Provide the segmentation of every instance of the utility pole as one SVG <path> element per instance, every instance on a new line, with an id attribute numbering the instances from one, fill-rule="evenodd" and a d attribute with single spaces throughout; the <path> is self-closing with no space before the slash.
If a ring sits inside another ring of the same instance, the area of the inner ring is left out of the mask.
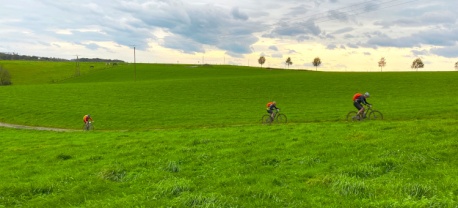
<path id="1" fill-rule="evenodd" d="M 136 81 L 136 60 L 135 49 L 135 45 L 134 47 L 134 81 Z"/>
<path id="2" fill-rule="evenodd" d="M 78 55 L 76 55 L 77 59 L 76 60 L 76 67 L 75 76 L 80 76 L 80 67 L 79 62 Z"/>
<path id="3" fill-rule="evenodd" d="M 136 81 L 136 45 L 130 45 L 133 47 L 134 51 L 134 81 Z"/>

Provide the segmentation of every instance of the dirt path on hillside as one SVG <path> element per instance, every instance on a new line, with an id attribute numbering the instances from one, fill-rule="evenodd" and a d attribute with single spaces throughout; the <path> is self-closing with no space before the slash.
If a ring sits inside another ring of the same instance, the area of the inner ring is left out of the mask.
<path id="1" fill-rule="evenodd" d="M 13 124 L 3 123 L 0 122 L 0 127 L 12 128 L 19 129 L 37 130 L 44 131 L 48 131 L 65 132 L 74 132 L 79 130 L 69 129 L 54 128 L 48 127 L 43 127 L 29 126 Z"/>

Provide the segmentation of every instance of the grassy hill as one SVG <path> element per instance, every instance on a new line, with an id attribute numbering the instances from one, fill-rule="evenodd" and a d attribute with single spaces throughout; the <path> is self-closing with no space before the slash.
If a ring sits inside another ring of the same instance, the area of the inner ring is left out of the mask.
<path id="1" fill-rule="evenodd" d="M 89 71 L 82 76 L 64 79 L 52 84 L 38 73 L 31 77 L 26 73 L 13 73 L 20 68 L 28 69 L 18 62 L 18 69 L 10 68 L 16 84 L 0 88 L 0 122 L 75 129 L 80 129 L 82 116 L 87 113 L 93 114 L 96 128 L 95 132 L 51 132 L 1 128 L 0 149 L 2 156 L 0 160 L 0 207 L 24 206 L 29 207 L 452 207 L 458 206 L 457 162 L 453 158 L 457 153 L 457 101 L 458 85 L 454 84 L 458 74 L 452 72 L 428 73 L 324 73 L 307 71 L 277 70 L 232 66 L 202 66 L 145 64 L 129 65 Z M 385 114 L 385 120 L 348 123 L 343 120 L 347 112 L 354 109 L 350 100 L 353 94 L 359 91 L 373 94 L 368 101 Z M 267 126 L 259 124 L 266 101 L 276 100 L 282 112 L 288 116 L 289 124 Z M 39 63 L 34 70 L 53 68 L 64 69 L 50 62 L 40 67 Z"/>
<path id="2" fill-rule="evenodd" d="M 131 64 L 97 71 L 75 78 L 64 80 L 55 84 L 27 84 L 1 88 L 1 96 L 6 99 L 2 104 L 3 111 L 0 115 L 0 121 L 18 124 L 79 129 L 82 115 L 89 113 L 93 116 L 99 129 L 146 129 L 199 126 L 244 125 L 257 124 L 265 110 L 265 103 L 271 100 L 276 100 L 279 106 L 292 123 L 299 123 L 321 121 L 341 121 L 349 110 L 354 109 L 350 99 L 355 92 L 369 91 L 373 96 L 368 100 L 378 109 L 385 113 L 388 118 L 398 120 L 433 117 L 457 117 L 458 85 L 454 84 L 458 77 L 458 73 L 450 72 L 432 73 L 320 73 L 305 71 L 290 71 L 228 66 L 210 66 L 196 67 L 185 65 L 163 65 L 137 64 L 136 70 L 137 78 L 134 82 L 134 69 Z"/>
<path id="3" fill-rule="evenodd" d="M 77 66 L 75 62 L 61 62 L 39 61 L 10 61 L 0 60 L 0 65 L 5 69 L 9 71 L 12 76 L 12 83 L 15 85 L 23 85 L 44 84 L 55 83 L 60 82 L 64 80 L 74 78 L 77 73 L 80 75 L 85 75 L 92 72 L 101 70 L 113 67 L 108 65 L 103 62 L 92 63 L 90 62 L 79 62 L 79 71 Z"/>

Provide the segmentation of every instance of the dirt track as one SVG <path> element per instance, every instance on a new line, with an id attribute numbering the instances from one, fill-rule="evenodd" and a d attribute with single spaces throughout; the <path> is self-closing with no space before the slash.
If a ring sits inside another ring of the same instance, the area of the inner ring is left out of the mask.
<path id="1" fill-rule="evenodd" d="M 72 132 L 77 131 L 79 130 L 67 129 L 54 128 L 46 127 L 42 127 L 30 126 L 18 125 L 14 124 L 2 123 L 0 121 L 0 127 L 14 128 L 19 129 L 37 130 L 44 131 L 48 131 L 65 132 Z"/>

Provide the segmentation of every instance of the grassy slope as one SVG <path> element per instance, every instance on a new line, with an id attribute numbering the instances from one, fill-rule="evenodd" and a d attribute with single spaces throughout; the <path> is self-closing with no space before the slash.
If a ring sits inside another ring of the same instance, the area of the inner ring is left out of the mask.
<path id="1" fill-rule="evenodd" d="M 54 83 L 73 78 L 76 72 L 76 67 L 75 62 L 58 62 L 36 61 L 10 61 L 0 60 L 0 65 L 5 69 L 9 71 L 12 77 L 12 83 L 15 85 L 20 85 L 43 84 Z M 99 71 L 105 69 L 112 68 L 104 64 L 106 63 L 96 63 L 82 62 L 79 67 L 81 75 L 85 75 L 91 73 L 95 71 Z M 91 65 L 94 68 L 90 68 Z"/>
<path id="2" fill-rule="evenodd" d="M 291 122 L 335 121 L 342 120 L 348 111 L 354 109 L 349 99 L 356 91 L 369 91 L 373 95 L 369 100 L 390 119 L 398 120 L 431 117 L 457 117 L 458 85 L 453 84 L 458 77 L 458 73 L 319 73 L 312 72 L 268 70 L 239 67 L 220 66 L 195 68 L 181 65 L 177 66 L 137 64 L 137 81 L 133 82 L 133 66 L 129 65 L 103 70 L 58 84 L 50 85 L 21 85 L 2 88 L 0 92 L 5 99 L 1 106 L 4 110 L 0 115 L 0 121 L 21 124 L 70 128 L 80 128 L 82 115 L 89 113 L 93 115 L 98 129 L 145 129 L 217 125 L 249 125 L 257 123 L 264 112 L 264 104 L 270 100 L 276 100 Z"/>
<path id="3" fill-rule="evenodd" d="M 357 206 L 390 207 L 456 207 L 458 198 L 457 162 L 453 159 L 457 152 L 456 131 L 457 97 L 456 73 L 323 73 L 268 70 L 225 66 L 198 68 L 183 66 L 147 65 L 137 64 L 137 81 L 133 83 L 133 68 L 128 65 L 92 73 L 60 84 L 14 85 L 0 89 L 5 101 L 1 103 L 0 120 L 14 123 L 79 128 L 82 114 L 90 112 L 95 116 L 97 129 L 131 129 L 136 131 L 99 131 L 88 133 L 63 133 L 0 129 L 2 135 L 0 145 L 0 173 L 3 177 L 0 187 L 0 206 L 64 207 L 69 206 L 97 207 L 130 206 L 201 206 L 280 207 Z M 354 123 L 338 122 L 352 107 L 349 101 L 354 91 L 370 91 L 373 95 L 370 101 L 386 115 L 386 121 Z M 258 124 L 266 101 L 274 98 L 293 122 L 287 125 L 263 126 Z M 192 119 L 182 119 L 192 113 Z M 163 130 L 138 131 L 156 128 Z"/>
<path id="4" fill-rule="evenodd" d="M 452 207 L 457 205 L 458 185 L 458 163 L 454 158 L 457 153 L 458 142 L 454 138 L 458 133 L 455 127 L 458 123 L 455 119 L 347 123 L 333 122 L 263 126 L 227 127 L 123 132 L 61 133 L 22 130 L 2 129 L 2 142 L 0 166 L 3 181 L 0 186 L 0 204 L 7 206 L 18 206 L 58 207 L 75 206 L 82 207 L 145 206 L 149 207 L 168 206 L 182 207 L 195 205 L 223 207 L 343 207 L 353 206 L 376 207 Z"/>

